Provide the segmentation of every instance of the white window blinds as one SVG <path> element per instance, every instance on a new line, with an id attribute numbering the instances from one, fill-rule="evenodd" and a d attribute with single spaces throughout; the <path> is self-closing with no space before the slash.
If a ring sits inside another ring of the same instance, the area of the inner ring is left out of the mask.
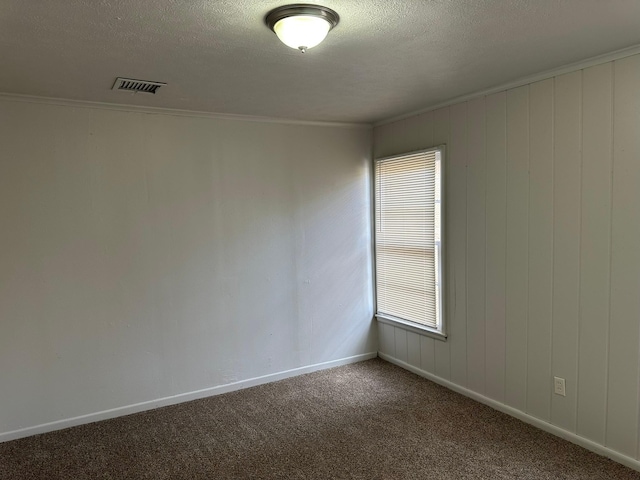
<path id="1" fill-rule="evenodd" d="M 441 151 L 437 149 L 377 160 L 375 170 L 376 276 L 378 314 L 420 324 L 438 331 L 442 331 L 441 306 L 441 251 L 440 247 L 441 233 Z"/>

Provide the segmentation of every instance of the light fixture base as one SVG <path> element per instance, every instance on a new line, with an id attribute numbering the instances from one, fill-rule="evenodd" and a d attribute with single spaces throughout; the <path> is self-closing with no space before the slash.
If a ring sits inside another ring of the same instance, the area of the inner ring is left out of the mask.
<path id="1" fill-rule="evenodd" d="M 339 22 L 339 15 L 333 10 L 323 6 L 310 4 L 293 4 L 279 7 L 272 10 L 265 16 L 265 22 L 270 29 L 275 32 L 274 27 L 277 22 L 287 17 L 300 16 L 311 16 L 323 18 L 325 20 L 329 23 L 331 29 L 335 27 Z"/>

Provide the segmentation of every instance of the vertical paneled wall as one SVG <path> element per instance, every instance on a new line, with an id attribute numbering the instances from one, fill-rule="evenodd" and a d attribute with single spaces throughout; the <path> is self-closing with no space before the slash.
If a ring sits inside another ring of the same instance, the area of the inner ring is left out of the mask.
<path id="1" fill-rule="evenodd" d="M 377 347 L 377 332 L 372 324 L 370 195 L 371 135 L 370 129 L 271 123 L 121 111 L 77 105 L 65 106 L 1 99 L 0 108 L 0 440 L 23 435 L 28 429 L 87 415 L 164 399 L 373 352 Z"/>
<path id="2" fill-rule="evenodd" d="M 380 157 L 443 144 L 447 146 L 447 303 L 448 340 L 443 342 L 380 323 L 380 351 L 425 371 L 538 418 L 632 458 L 638 458 L 640 294 L 640 56 L 636 55 L 458 104 L 377 127 L 374 133 L 374 156 Z M 553 376 L 566 378 L 566 397 L 553 394 Z"/>

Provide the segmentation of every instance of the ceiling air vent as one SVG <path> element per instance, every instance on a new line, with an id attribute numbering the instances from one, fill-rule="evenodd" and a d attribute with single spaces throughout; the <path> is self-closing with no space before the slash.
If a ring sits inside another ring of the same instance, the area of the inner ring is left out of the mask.
<path id="1" fill-rule="evenodd" d="M 166 85 L 166 83 L 152 81 L 138 80 L 118 77 L 113 85 L 112 90 L 119 90 L 133 92 L 139 92 L 144 93 L 155 94 L 160 87 Z"/>

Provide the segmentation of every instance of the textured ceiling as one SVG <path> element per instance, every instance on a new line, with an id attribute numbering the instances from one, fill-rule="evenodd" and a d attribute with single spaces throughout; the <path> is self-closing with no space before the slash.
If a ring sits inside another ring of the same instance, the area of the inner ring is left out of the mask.
<path id="1" fill-rule="evenodd" d="M 341 22 L 322 44 L 304 55 L 283 45 L 262 22 L 268 10 L 288 2 L 265 0 L 0 0 L 0 92 L 211 112 L 326 121 L 371 122 L 405 113 L 516 79 L 640 43 L 640 0 L 328 0 L 320 2 L 340 13 Z M 117 76 L 168 82 L 156 95 L 133 94 L 109 90 Z"/>

